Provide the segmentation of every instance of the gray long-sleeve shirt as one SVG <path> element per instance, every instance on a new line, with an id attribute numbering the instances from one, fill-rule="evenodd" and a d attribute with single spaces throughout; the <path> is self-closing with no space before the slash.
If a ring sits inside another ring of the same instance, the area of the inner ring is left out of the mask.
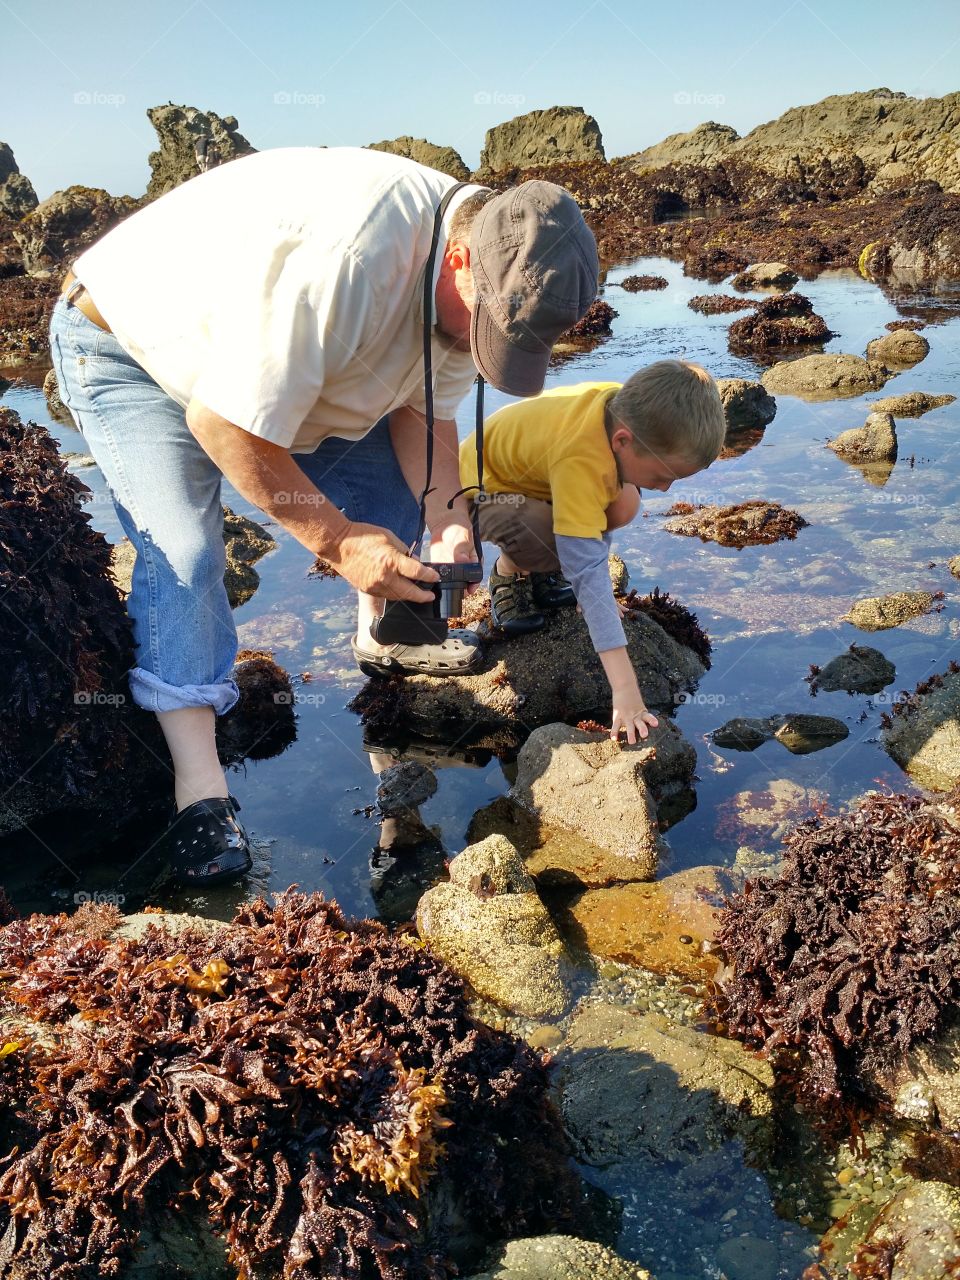
<path id="1" fill-rule="evenodd" d="M 608 532 L 598 539 L 560 535 L 556 535 L 557 550 L 563 574 L 571 583 L 587 624 L 593 645 L 598 653 L 626 646 L 626 637 L 617 607 L 609 572 L 608 561 L 611 538 Z"/>

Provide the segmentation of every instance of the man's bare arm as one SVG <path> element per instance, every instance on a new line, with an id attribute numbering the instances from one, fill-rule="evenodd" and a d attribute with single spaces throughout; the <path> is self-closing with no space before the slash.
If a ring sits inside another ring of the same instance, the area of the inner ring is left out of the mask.
<path id="1" fill-rule="evenodd" d="M 434 453 L 430 492 L 426 500 L 427 526 L 431 533 L 433 547 L 443 547 L 443 558 L 462 561 L 474 560 L 475 556 L 467 496 L 462 495 L 453 500 L 452 508 L 447 505 L 461 487 L 459 468 L 459 447 L 455 420 L 442 419 L 434 422 Z M 426 422 L 423 414 L 408 405 L 390 413 L 391 441 L 403 474 L 414 495 L 419 498 L 426 480 Z"/>
<path id="2" fill-rule="evenodd" d="M 324 558 L 355 588 L 389 599 L 431 600 L 431 594 L 411 581 L 436 582 L 437 572 L 406 554 L 405 548 L 391 532 L 378 526 L 351 521 L 317 489 L 294 460 L 287 449 L 250 434 L 194 399 L 186 410 L 187 425 L 207 455 L 242 496 L 276 520 L 310 551 Z"/>

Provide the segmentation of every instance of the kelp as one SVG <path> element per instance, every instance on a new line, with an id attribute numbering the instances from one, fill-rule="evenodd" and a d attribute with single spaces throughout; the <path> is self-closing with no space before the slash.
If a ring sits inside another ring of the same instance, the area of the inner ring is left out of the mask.
<path id="1" fill-rule="evenodd" d="M 782 875 L 750 881 L 722 909 L 717 937 L 732 970 L 716 1000 L 716 1009 L 733 1035 L 779 1059 L 802 1097 L 823 1108 L 840 1100 L 855 1103 L 868 1097 L 867 1077 L 896 1064 L 914 1045 L 934 1039 L 955 1013 L 960 993 L 960 842 L 955 809 L 914 796 L 870 795 L 853 812 L 804 820 L 784 839 Z"/>
<path id="2" fill-rule="evenodd" d="M 63 1034 L 58 1046 L 24 1032 L 0 1063 L 0 1271 L 15 1262 L 22 1280 L 80 1280 L 119 1275 L 149 1214 L 198 1205 L 225 1241 L 240 1278 L 437 1280 L 450 1274 L 444 1218 L 425 1209 L 431 1184 L 441 1176 L 459 1211 L 488 1238 L 570 1227 L 583 1210 L 579 1181 L 568 1168 L 563 1130 L 546 1094 L 546 1067 L 525 1043 L 480 1024 L 468 1015 L 461 980 L 412 939 L 391 934 L 378 921 L 346 922 L 335 902 L 289 890 L 269 905 L 262 899 L 240 906 L 231 925 L 211 934 L 197 925 L 173 935 L 152 923 L 137 940 L 103 936 L 120 917 L 113 908 L 84 906 L 72 918 L 31 916 L 0 929 L 0 979 L 4 1004 Z"/>

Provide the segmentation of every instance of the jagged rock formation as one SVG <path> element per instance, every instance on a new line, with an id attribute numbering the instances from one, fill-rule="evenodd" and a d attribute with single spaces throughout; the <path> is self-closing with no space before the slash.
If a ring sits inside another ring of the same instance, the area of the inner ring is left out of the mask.
<path id="1" fill-rule="evenodd" d="M 513 167 L 562 162 L 601 161 L 605 159 L 601 133 L 597 121 L 580 107 L 559 106 L 524 114 L 487 130 L 478 173 L 498 172 Z"/>
<path id="2" fill-rule="evenodd" d="M 206 112 L 187 106 L 168 104 L 147 109 L 147 116 L 157 133 L 160 147 L 148 156 L 152 175 L 146 193 L 147 200 L 154 199 L 203 171 L 204 164 L 208 168 L 254 152 L 255 148 L 238 131 L 238 121 L 232 116 L 222 118 L 212 111 Z M 205 145 L 205 156 L 198 156 L 198 143 L 201 151 Z"/>
<path id="3" fill-rule="evenodd" d="M 6 142 L 0 142 L 0 213 L 13 218 L 21 218 L 37 206 L 38 198 L 30 181 L 20 171 L 10 147 Z"/>
<path id="4" fill-rule="evenodd" d="M 469 179 L 470 172 L 459 153 L 452 147 L 439 145 L 422 138 L 415 138 L 409 135 L 403 135 L 394 139 L 368 144 L 368 148 L 405 157 L 423 165 L 439 170 L 460 181 Z"/>
<path id="5" fill-rule="evenodd" d="M 114 197 L 102 189 L 74 186 L 56 192 L 40 204 L 13 228 L 13 236 L 20 248 L 26 274 L 39 279 L 59 274 L 79 252 L 101 236 L 138 207 L 138 202 L 127 196 Z"/>
<path id="6" fill-rule="evenodd" d="M 625 158 L 624 162 L 639 170 L 681 163 L 705 166 L 721 164 L 731 172 L 743 165 L 764 171 L 777 178 L 817 186 L 838 178 L 876 193 L 923 181 L 935 181 L 947 192 L 960 193 L 960 92 L 926 100 L 880 88 L 866 92 L 830 96 L 814 104 L 791 108 L 776 119 L 760 125 L 741 138 L 731 127 L 708 121 L 690 132 L 674 134 L 653 146 Z"/>

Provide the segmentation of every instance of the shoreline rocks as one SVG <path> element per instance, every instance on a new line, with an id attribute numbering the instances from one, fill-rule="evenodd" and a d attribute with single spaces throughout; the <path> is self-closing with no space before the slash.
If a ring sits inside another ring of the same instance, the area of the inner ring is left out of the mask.
<path id="1" fill-rule="evenodd" d="M 898 442 L 894 418 L 891 414 L 874 410 L 868 416 L 863 426 L 845 431 L 827 443 L 827 447 L 843 459 L 856 463 L 894 462 L 898 452 Z"/>
<path id="2" fill-rule="evenodd" d="M 875 413 L 886 413 L 897 417 L 918 418 L 933 409 L 953 403 L 957 397 L 951 394 L 942 394 L 932 395 L 922 391 L 913 391 L 884 398 L 868 403 L 868 409 L 871 415 Z"/>
<path id="3" fill-rule="evenodd" d="M 191 106 L 168 103 L 147 109 L 146 114 L 157 135 L 159 147 L 147 156 L 151 174 L 145 197 L 149 202 L 207 169 L 245 155 L 253 154 L 256 150 L 238 130 L 238 122 L 234 116 L 221 117 L 212 111 L 203 111 Z"/>
<path id="4" fill-rule="evenodd" d="M 403 135 L 394 139 L 367 144 L 370 149 L 401 156 L 444 173 L 460 181 L 469 180 L 470 172 L 459 153 L 452 147 L 435 144 L 423 138 L 416 138 L 409 135 Z"/>
<path id="5" fill-rule="evenodd" d="M 606 160 L 598 122 L 580 107 L 558 106 L 542 110 L 535 110 L 513 118 L 487 130 L 480 160 L 479 175 L 494 173 L 516 166 L 534 166 L 559 162 L 589 162 Z"/>
<path id="6" fill-rule="evenodd" d="M 888 754 L 918 784 L 930 790 L 949 791 L 960 782 L 960 668 L 952 662 L 947 672 L 933 676 L 922 682 L 913 693 L 892 708 L 892 714 L 883 720 L 882 739 Z"/>
<path id="7" fill-rule="evenodd" d="M 716 746 L 741 751 L 752 751 L 767 741 L 777 740 L 793 754 L 800 755 L 809 754 L 833 745 L 849 736 L 849 729 L 843 722 L 833 717 L 797 713 L 790 715 L 777 714 L 766 718 L 735 718 L 712 732 L 711 737 Z"/>
<path id="8" fill-rule="evenodd" d="M 728 347 L 732 354 L 766 357 L 772 351 L 804 344 L 822 344 L 835 335 L 828 328 L 822 317 L 814 312 L 810 299 L 793 292 L 774 295 L 759 302 L 750 314 L 733 322 L 728 331 Z"/>
<path id="9" fill-rule="evenodd" d="M 930 351 L 929 342 L 919 333 L 906 329 L 899 329 L 872 340 L 867 344 L 866 355 L 868 360 L 878 361 L 890 368 L 904 369 L 910 367 L 923 360 Z"/>
<path id="10" fill-rule="evenodd" d="M 811 399 L 851 397 L 882 387 L 889 377 L 889 372 L 882 364 L 847 353 L 810 355 L 793 360 L 779 362 L 764 372 L 761 378 L 762 385 L 772 393 L 793 395 Z"/>

